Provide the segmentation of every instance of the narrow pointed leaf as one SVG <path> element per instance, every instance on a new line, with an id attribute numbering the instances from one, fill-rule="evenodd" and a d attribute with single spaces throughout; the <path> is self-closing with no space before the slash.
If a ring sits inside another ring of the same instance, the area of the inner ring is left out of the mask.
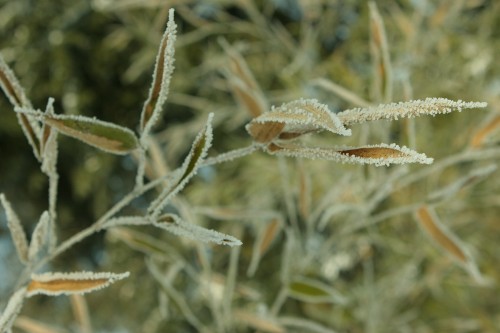
<path id="1" fill-rule="evenodd" d="M 63 329 L 59 328 L 37 320 L 24 316 L 20 316 L 16 318 L 13 326 L 27 333 L 67 333 L 70 331 Z M 86 333 L 85 331 L 80 333 Z"/>
<path id="2" fill-rule="evenodd" d="M 284 104 L 277 108 L 273 107 L 271 111 L 265 113 L 251 121 L 246 127 L 247 131 L 257 142 L 266 143 L 273 141 L 275 138 L 286 139 L 294 138 L 304 134 L 316 131 L 326 130 L 336 134 L 345 135 L 351 135 L 351 131 L 345 128 L 341 122 L 334 113 L 330 111 L 326 105 L 320 103 L 316 100 L 312 99 L 310 100 L 303 99 Z"/>
<path id="3" fill-rule="evenodd" d="M 253 329 L 257 330 L 257 332 L 276 333 L 287 333 L 286 329 L 272 318 L 266 318 L 258 315 L 258 314 L 243 310 L 234 310 L 234 316 L 237 321 L 242 323 Z"/>
<path id="4" fill-rule="evenodd" d="M 313 303 L 328 302 L 339 303 L 343 304 L 347 302 L 347 299 L 332 288 L 318 281 L 311 279 L 301 278 L 297 278 L 292 281 L 289 286 L 289 293 L 291 297 L 307 302 L 315 302 Z"/>
<path id="5" fill-rule="evenodd" d="M 87 272 L 73 272 L 71 273 L 46 273 L 38 275 L 34 274 L 32 275 L 31 280 L 27 288 L 27 297 L 29 297 L 40 294 L 54 296 L 64 294 L 68 295 L 73 294 L 82 294 L 104 288 L 117 281 L 125 278 L 129 276 L 128 272 L 119 274 L 115 274 L 106 272 L 101 273 Z"/>
<path id="6" fill-rule="evenodd" d="M 355 123 L 360 123 L 368 121 L 373 121 L 382 119 L 395 120 L 399 118 L 410 118 L 422 115 L 430 115 L 434 116 L 438 114 L 445 114 L 456 110 L 460 112 L 464 109 L 477 108 L 483 108 L 487 106 L 487 103 L 481 102 L 474 102 L 454 101 L 444 98 L 428 98 L 424 100 L 414 100 L 406 102 L 392 103 L 366 108 L 357 108 L 346 110 L 337 114 L 337 116 L 345 126 Z"/>
<path id="7" fill-rule="evenodd" d="M 183 189 L 186 185 L 197 172 L 202 163 L 205 158 L 210 147 L 213 139 L 211 122 L 213 118 L 213 113 L 210 113 L 205 127 L 197 136 L 194 141 L 190 151 L 183 164 L 178 172 L 179 175 L 177 179 L 173 181 L 171 185 L 165 188 L 162 192 L 148 208 L 148 213 L 154 217 L 152 218 L 157 218 L 163 208 L 168 202 L 172 196 L 173 196 Z"/>
<path id="8" fill-rule="evenodd" d="M 301 158 L 330 160 L 343 163 L 368 164 L 372 164 L 379 166 L 394 164 L 418 163 L 429 164 L 434 160 L 405 147 L 400 147 L 394 144 L 388 145 L 384 144 L 360 147 L 358 148 L 311 148 L 287 144 L 271 144 L 266 149 L 268 153 L 281 156 L 296 157 Z"/>
<path id="9" fill-rule="evenodd" d="M 171 76 L 174 69 L 174 56 L 175 50 L 174 46 L 176 38 L 176 30 L 177 26 L 174 20 L 174 10 L 170 9 L 169 14 L 169 18 L 166 29 L 163 35 L 159 50 L 156 58 L 155 67 L 153 75 L 153 79 L 148 98 L 145 103 L 141 115 L 140 127 L 142 131 L 141 140 L 147 136 L 152 128 L 159 118 L 165 102 L 167 98 Z"/>
<path id="10" fill-rule="evenodd" d="M 116 154 L 126 154 L 138 147 L 138 141 L 134 133 L 127 128 L 92 118 L 80 116 L 68 115 L 44 115 L 44 122 L 55 128 L 60 132 L 68 136 L 75 138 L 104 151 Z"/>
<path id="11" fill-rule="evenodd" d="M 8 332 L 12 326 L 14 321 L 18 315 L 22 307 L 26 293 L 26 288 L 21 288 L 14 293 L 10 298 L 7 304 L 5 309 L 3 311 L 0 316 L 0 332 Z"/>
<path id="12" fill-rule="evenodd" d="M 114 228 L 109 230 L 107 235 L 115 239 L 122 241 L 131 248 L 135 250 L 139 251 L 147 255 L 156 256 L 159 258 L 163 258 L 171 253 L 164 243 L 159 241 L 152 237 L 148 235 L 135 230 L 130 229 L 126 228 Z"/>
<path id="13" fill-rule="evenodd" d="M 12 105 L 15 107 L 23 107 L 31 109 L 32 108 L 31 103 L 27 97 L 16 76 L 5 62 L 2 56 L 0 54 L 0 86 Z M 29 116 L 24 114 L 17 114 L 18 121 L 30 145 L 32 146 L 35 157 L 40 161 L 40 147 L 39 140 L 41 131 L 39 125 L 36 120 Z"/>
<path id="14" fill-rule="evenodd" d="M 7 220 L 7 224 L 9 229 L 19 258 L 22 263 L 28 263 L 28 243 L 27 238 L 20 221 L 17 215 L 13 209 L 10 203 L 7 199 L 4 194 L 0 194 L 0 200 L 3 206 L 6 213 Z"/>
<path id="15" fill-rule="evenodd" d="M 492 134 L 500 129 L 500 115 L 497 115 L 494 117 L 485 124 L 479 128 L 473 136 L 471 140 L 471 145 L 473 148 L 477 148 L 483 145 Z"/>
<path id="16" fill-rule="evenodd" d="M 35 228 L 32 235 L 29 247 L 28 257 L 30 262 L 33 262 L 36 258 L 38 253 L 39 253 L 43 246 L 45 246 L 48 239 L 48 234 L 50 225 L 50 219 L 49 214 L 46 210 L 41 216 L 40 219 Z"/>
<path id="17" fill-rule="evenodd" d="M 247 112 L 253 117 L 257 117 L 259 116 L 268 110 L 268 103 L 262 91 L 245 61 L 235 48 L 231 47 L 227 42 L 223 41 L 222 45 L 228 57 L 228 68 L 227 79 L 232 92 L 239 105 L 246 109 Z"/>
<path id="18" fill-rule="evenodd" d="M 440 221 L 434 210 L 425 205 L 419 208 L 416 212 L 416 216 L 417 220 L 425 231 L 436 243 L 450 254 L 454 258 L 463 264 L 467 263 L 468 257 L 466 252 L 459 242 L 457 238 L 448 230 L 445 227 Z"/>
<path id="19" fill-rule="evenodd" d="M 176 235 L 207 243 L 212 242 L 220 245 L 239 246 L 243 243 L 241 241 L 232 236 L 221 233 L 214 230 L 208 229 L 183 221 L 179 216 L 172 214 L 164 214 L 153 224 L 156 226 L 172 233 Z"/>

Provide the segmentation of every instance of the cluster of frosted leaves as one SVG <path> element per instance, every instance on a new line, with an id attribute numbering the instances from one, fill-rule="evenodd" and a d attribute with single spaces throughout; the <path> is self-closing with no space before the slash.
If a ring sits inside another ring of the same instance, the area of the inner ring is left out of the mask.
<path id="1" fill-rule="evenodd" d="M 315 100 L 302 99 L 281 105 L 255 118 L 247 124 L 246 129 L 255 141 L 262 146 L 263 150 L 271 154 L 292 157 L 331 160 L 344 163 L 371 164 L 378 166 L 412 163 L 430 164 L 433 160 L 404 146 L 400 147 L 395 144 L 389 144 L 369 145 L 361 147 L 352 147 L 312 148 L 290 143 L 290 140 L 312 132 L 327 131 L 341 135 L 351 135 L 351 130 L 344 127 L 351 124 L 384 119 L 394 120 L 405 117 L 414 117 L 422 115 L 432 115 L 448 113 L 457 110 L 486 107 L 486 103 L 476 102 L 453 101 L 443 98 L 427 98 L 427 99 L 381 105 L 376 107 L 351 109 L 335 114 L 329 110 L 327 106 Z"/>

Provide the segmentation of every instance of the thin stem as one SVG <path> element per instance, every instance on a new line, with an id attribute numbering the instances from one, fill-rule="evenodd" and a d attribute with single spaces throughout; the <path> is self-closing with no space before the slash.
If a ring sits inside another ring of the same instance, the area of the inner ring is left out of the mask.
<path id="1" fill-rule="evenodd" d="M 259 149 L 260 149 L 260 145 L 253 144 L 252 145 L 242 148 L 235 149 L 225 153 L 223 153 L 214 157 L 207 158 L 204 162 L 202 162 L 201 166 L 208 166 L 218 164 L 225 162 L 231 161 L 235 159 L 243 157 L 252 153 Z"/>

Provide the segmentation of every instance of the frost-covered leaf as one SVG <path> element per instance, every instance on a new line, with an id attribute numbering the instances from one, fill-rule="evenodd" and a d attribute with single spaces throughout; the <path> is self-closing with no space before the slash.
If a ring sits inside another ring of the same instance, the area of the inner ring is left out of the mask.
<path id="1" fill-rule="evenodd" d="M 221 233 L 214 230 L 208 229 L 183 221 L 179 216 L 172 214 L 166 214 L 159 217 L 157 221 L 154 222 L 154 225 L 170 232 L 178 236 L 186 237 L 194 240 L 201 241 L 206 243 L 211 242 L 221 245 L 235 246 L 239 246 L 243 243 L 241 241 L 232 236 Z"/>
<path id="2" fill-rule="evenodd" d="M 456 110 L 460 111 L 464 109 L 477 108 L 483 108 L 487 106 L 487 103 L 481 102 L 465 102 L 460 100 L 454 101 L 444 98 L 428 98 L 424 100 L 415 100 L 404 102 L 385 104 L 368 108 L 357 108 L 346 110 L 337 114 L 337 116 L 342 122 L 346 126 L 354 123 L 358 123 L 383 119 L 396 120 L 399 118 L 407 118 L 416 117 L 422 115 L 430 115 L 445 114 Z"/>
<path id="3" fill-rule="evenodd" d="M 35 228 L 32 235 L 29 247 L 28 256 L 29 261 L 32 262 L 36 257 L 42 248 L 46 244 L 48 237 L 50 218 L 49 214 L 46 210 L 41 216 L 40 219 Z"/>
<path id="4" fill-rule="evenodd" d="M 163 207 L 167 204 L 171 197 L 175 195 L 185 187 L 186 185 L 197 172 L 207 154 L 212 142 L 213 137 L 212 130 L 212 125 L 213 113 L 210 113 L 205 128 L 199 132 L 193 143 L 191 148 L 180 169 L 177 171 L 179 175 L 172 183 L 172 185 L 167 186 L 157 198 L 153 202 L 148 209 L 148 214 L 153 216 L 154 219 L 159 216 Z"/>
<path id="5" fill-rule="evenodd" d="M 27 291 L 26 288 L 21 288 L 14 293 L 9 300 L 7 304 L 0 317 L 0 332 L 7 332 L 11 328 L 13 323 L 20 311 L 22 307 L 25 295 Z"/>
<path id="6" fill-rule="evenodd" d="M 117 281 L 125 278 L 129 276 L 129 272 L 117 274 L 106 272 L 97 273 L 91 272 L 72 272 L 70 273 L 54 273 L 34 274 L 31 276 L 31 280 L 27 288 L 27 297 L 40 294 L 55 296 L 63 294 L 82 294 L 104 288 Z"/>
<path id="7" fill-rule="evenodd" d="M 10 203 L 7 199 L 3 193 L 0 196 L 0 200 L 3 206 L 6 213 L 7 220 L 7 224 L 9 229 L 19 258 L 22 263 L 28 263 L 28 243 L 27 238 L 20 221 L 17 215 L 13 209 Z"/>
<path id="8" fill-rule="evenodd" d="M 23 107 L 31 109 L 32 108 L 31 103 L 27 97 L 16 76 L 5 62 L 2 56 L 0 54 L 0 86 L 11 103 L 15 107 Z M 35 157 L 40 161 L 40 148 L 39 144 L 40 132 L 41 132 L 40 127 L 36 120 L 27 114 L 17 114 L 19 124 L 20 124 L 25 135 L 30 145 L 32 146 Z"/>
<path id="9" fill-rule="evenodd" d="M 279 107 L 274 107 L 269 111 L 252 120 L 246 127 L 247 130 L 254 140 L 260 143 L 267 143 L 272 141 L 277 138 L 284 139 L 291 139 L 310 132 L 326 130 L 336 134 L 345 135 L 351 135 L 351 131 L 345 128 L 336 115 L 329 110 L 327 106 L 313 99 L 302 99 L 284 104 Z"/>
<path id="10" fill-rule="evenodd" d="M 271 154 L 275 155 L 302 158 L 331 160 L 343 163 L 368 164 L 372 164 L 379 166 L 394 164 L 418 163 L 427 164 L 432 163 L 432 159 L 405 147 L 400 147 L 394 144 L 388 145 L 384 144 L 367 146 L 352 148 L 311 148 L 288 144 L 273 144 L 267 146 L 266 151 Z"/>
<path id="11" fill-rule="evenodd" d="M 294 298 L 302 301 L 314 303 L 332 302 L 334 303 L 345 304 L 348 300 L 338 292 L 332 288 L 325 284 L 319 281 L 307 278 L 297 278 L 292 281 L 289 285 L 289 295 Z"/>
<path id="12" fill-rule="evenodd" d="M 156 58 L 155 67 L 153 74 L 153 79 L 148 98 L 145 103 L 141 115 L 140 127 L 142 131 L 141 140 L 146 137 L 159 118 L 165 102 L 167 98 L 171 76 L 174 69 L 174 60 L 176 33 L 177 26 L 174 20 L 174 10 L 170 9 L 169 14 L 169 18 L 166 29 L 163 35 L 158 53 Z"/>
<path id="13" fill-rule="evenodd" d="M 135 135 L 130 129 L 108 122 L 103 121 L 88 117 L 71 115 L 44 115 L 43 118 L 45 123 L 55 128 L 60 132 L 68 136 L 75 138 L 104 151 L 117 154 L 126 154 L 138 147 L 138 141 Z"/>

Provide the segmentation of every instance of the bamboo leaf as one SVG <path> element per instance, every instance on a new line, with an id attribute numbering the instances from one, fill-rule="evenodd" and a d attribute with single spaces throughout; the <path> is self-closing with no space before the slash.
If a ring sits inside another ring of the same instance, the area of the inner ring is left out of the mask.
<path id="1" fill-rule="evenodd" d="M 345 128 L 336 115 L 329 110 L 327 106 L 313 99 L 302 99 L 284 104 L 277 108 L 273 107 L 270 111 L 252 120 L 246 127 L 249 134 L 253 137 L 255 141 L 262 143 L 268 143 L 277 138 L 284 139 L 291 139 L 307 133 L 324 130 L 337 134 L 344 135 L 351 135 L 351 131 Z"/>
<path id="2" fill-rule="evenodd" d="M 41 215 L 40 219 L 35 228 L 32 235 L 31 240 L 29 247 L 28 256 L 29 261 L 32 262 L 35 260 L 37 255 L 48 240 L 48 236 L 50 219 L 49 213 L 46 211 Z"/>
<path id="3" fill-rule="evenodd" d="M 438 217 L 434 210 L 423 204 L 416 212 L 416 218 L 420 225 L 424 230 L 439 246 L 445 250 L 455 259 L 464 264 L 469 260 L 465 250 L 456 237 L 440 222 Z"/>
<path id="4" fill-rule="evenodd" d="M 156 221 L 153 224 L 158 227 L 168 231 L 176 235 L 207 243 L 212 242 L 220 245 L 237 246 L 243 245 L 241 241 L 232 236 L 221 233 L 214 230 L 208 229 L 183 221 L 179 216 L 172 214 L 164 214 Z"/>
<path id="5" fill-rule="evenodd" d="M 7 220 L 7 224 L 9 229 L 19 258 L 21 262 L 26 264 L 28 261 L 28 243 L 27 238 L 20 221 L 17 215 L 13 209 L 10 203 L 7 199 L 3 193 L 0 196 L 0 200 L 3 206 L 6 213 Z"/>
<path id="6" fill-rule="evenodd" d="M 343 304 L 347 303 L 347 299 L 335 290 L 332 288 L 316 280 L 305 278 L 297 278 L 292 281 L 288 287 L 290 296 L 296 299 L 307 302 L 316 303 L 330 302 L 335 303 Z"/>
<path id="7" fill-rule="evenodd" d="M 179 174 L 178 179 L 174 180 L 171 185 L 166 187 L 158 197 L 153 201 L 148 209 L 148 214 L 153 216 L 153 220 L 160 215 L 161 211 L 171 198 L 183 189 L 186 185 L 196 174 L 203 161 L 204 160 L 211 145 L 213 137 L 211 124 L 213 117 L 213 113 L 210 113 L 205 128 L 199 132 L 193 143 L 190 151 L 184 161 L 182 167 L 176 172 Z"/>
<path id="8" fill-rule="evenodd" d="M 0 86 L 12 105 L 15 107 L 23 107 L 31 110 L 32 106 L 17 78 L 13 72 L 5 62 L 2 56 L 0 54 Z M 39 125 L 34 118 L 27 115 L 18 113 L 17 115 L 18 121 L 29 143 L 33 149 L 33 153 L 39 161 L 41 157 L 39 142 L 41 131 Z"/>
<path id="9" fill-rule="evenodd" d="M 473 148 L 477 148 L 483 145 L 491 135 L 500 129 L 500 115 L 497 115 L 490 119 L 482 126 L 476 131 L 471 140 L 471 145 Z"/>
<path id="10" fill-rule="evenodd" d="M 415 100 L 404 102 L 385 104 L 367 108 L 356 108 L 343 111 L 336 115 L 346 127 L 354 123 L 360 123 L 368 121 L 374 121 L 382 119 L 395 120 L 399 118 L 411 118 L 423 115 L 430 115 L 434 116 L 438 114 L 445 114 L 456 110 L 460 112 L 464 109 L 479 108 L 485 108 L 488 103 L 480 102 L 465 102 L 460 100 L 454 101 L 444 98 L 428 98 L 424 100 Z"/>
<path id="11" fill-rule="evenodd" d="M 33 274 L 30 282 L 27 288 L 27 297 L 41 294 L 45 295 L 54 296 L 64 294 L 68 295 L 73 294 L 82 294 L 104 288 L 117 281 L 125 278 L 129 276 L 129 272 L 118 274 L 104 272 L 100 273 L 88 272 L 74 272 L 70 273 L 55 273 Z"/>
<path id="12" fill-rule="evenodd" d="M 26 293 L 27 292 L 26 288 L 21 288 L 14 293 L 10 298 L 7 304 L 5 309 L 3 311 L 0 316 L 0 332 L 7 332 L 11 328 L 14 321 L 18 315 L 22 307 Z"/>
<path id="13" fill-rule="evenodd" d="M 420 154 L 412 150 L 405 147 L 400 147 L 394 144 L 389 145 L 383 144 L 367 146 L 355 148 L 310 148 L 297 145 L 286 144 L 278 144 L 272 143 L 266 147 L 266 151 L 271 154 L 281 156 L 285 156 L 298 158 L 319 159 L 330 160 L 343 163 L 368 164 L 373 164 L 376 166 L 387 166 L 391 164 L 396 164 L 417 163 L 428 164 L 432 163 L 433 159 L 429 158 L 424 154 Z"/>
<path id="14" fill-rule="evenodd" d="M 70 115 L 44 115 L 43 118 L 45 123 L 55 128 L 63 134 L 77 139 L 85 143 L 100 149 L 104 151 L 116 154 L 126 154 L 138 147 L 138 141 L 134 133 L 127 128 L 111 123 L 87 117 Z"/>
<path id="15" fill-rule="evenodd" d="M 53 326 L 33 319 L 25 316 L 20 316 L 16 318 L 14 323 L 14 327 L 20 329 L 24 332 L 31 333 L 68 333 L 69 331 L 59 328 Z"/>
<path id="16" fill-rule="evenodd" d="M 226 75 L 232 92 L 239 105 L 243 107 L 252 117 L 257 117 L 259 116 L 268 110 L 268 103 L 259 85 L 258 84 L 244 59 L 235 48 L 231 47 L 226 41 L 222 41 L 221 43 L 228 57 L 228 70 Z"/>
<path id="17" fill-rule="evenodd" d="M 142 111 L 141 116 L 140 127 L 142 131 L 141 138 L 141 142 L 146 137 L 159 118 L 165 102 L 167 98 L 171 76 L 174 69 L 174 60 L 176 33 L 177 26 L 174 20 L 174 10 L 170 9 L 169 14 L 169 18 L 166 29 L 163 35 L 158 53 L 156 58 L 155 67 L 153 74 L 153 79 L 149 94 Z"/>

